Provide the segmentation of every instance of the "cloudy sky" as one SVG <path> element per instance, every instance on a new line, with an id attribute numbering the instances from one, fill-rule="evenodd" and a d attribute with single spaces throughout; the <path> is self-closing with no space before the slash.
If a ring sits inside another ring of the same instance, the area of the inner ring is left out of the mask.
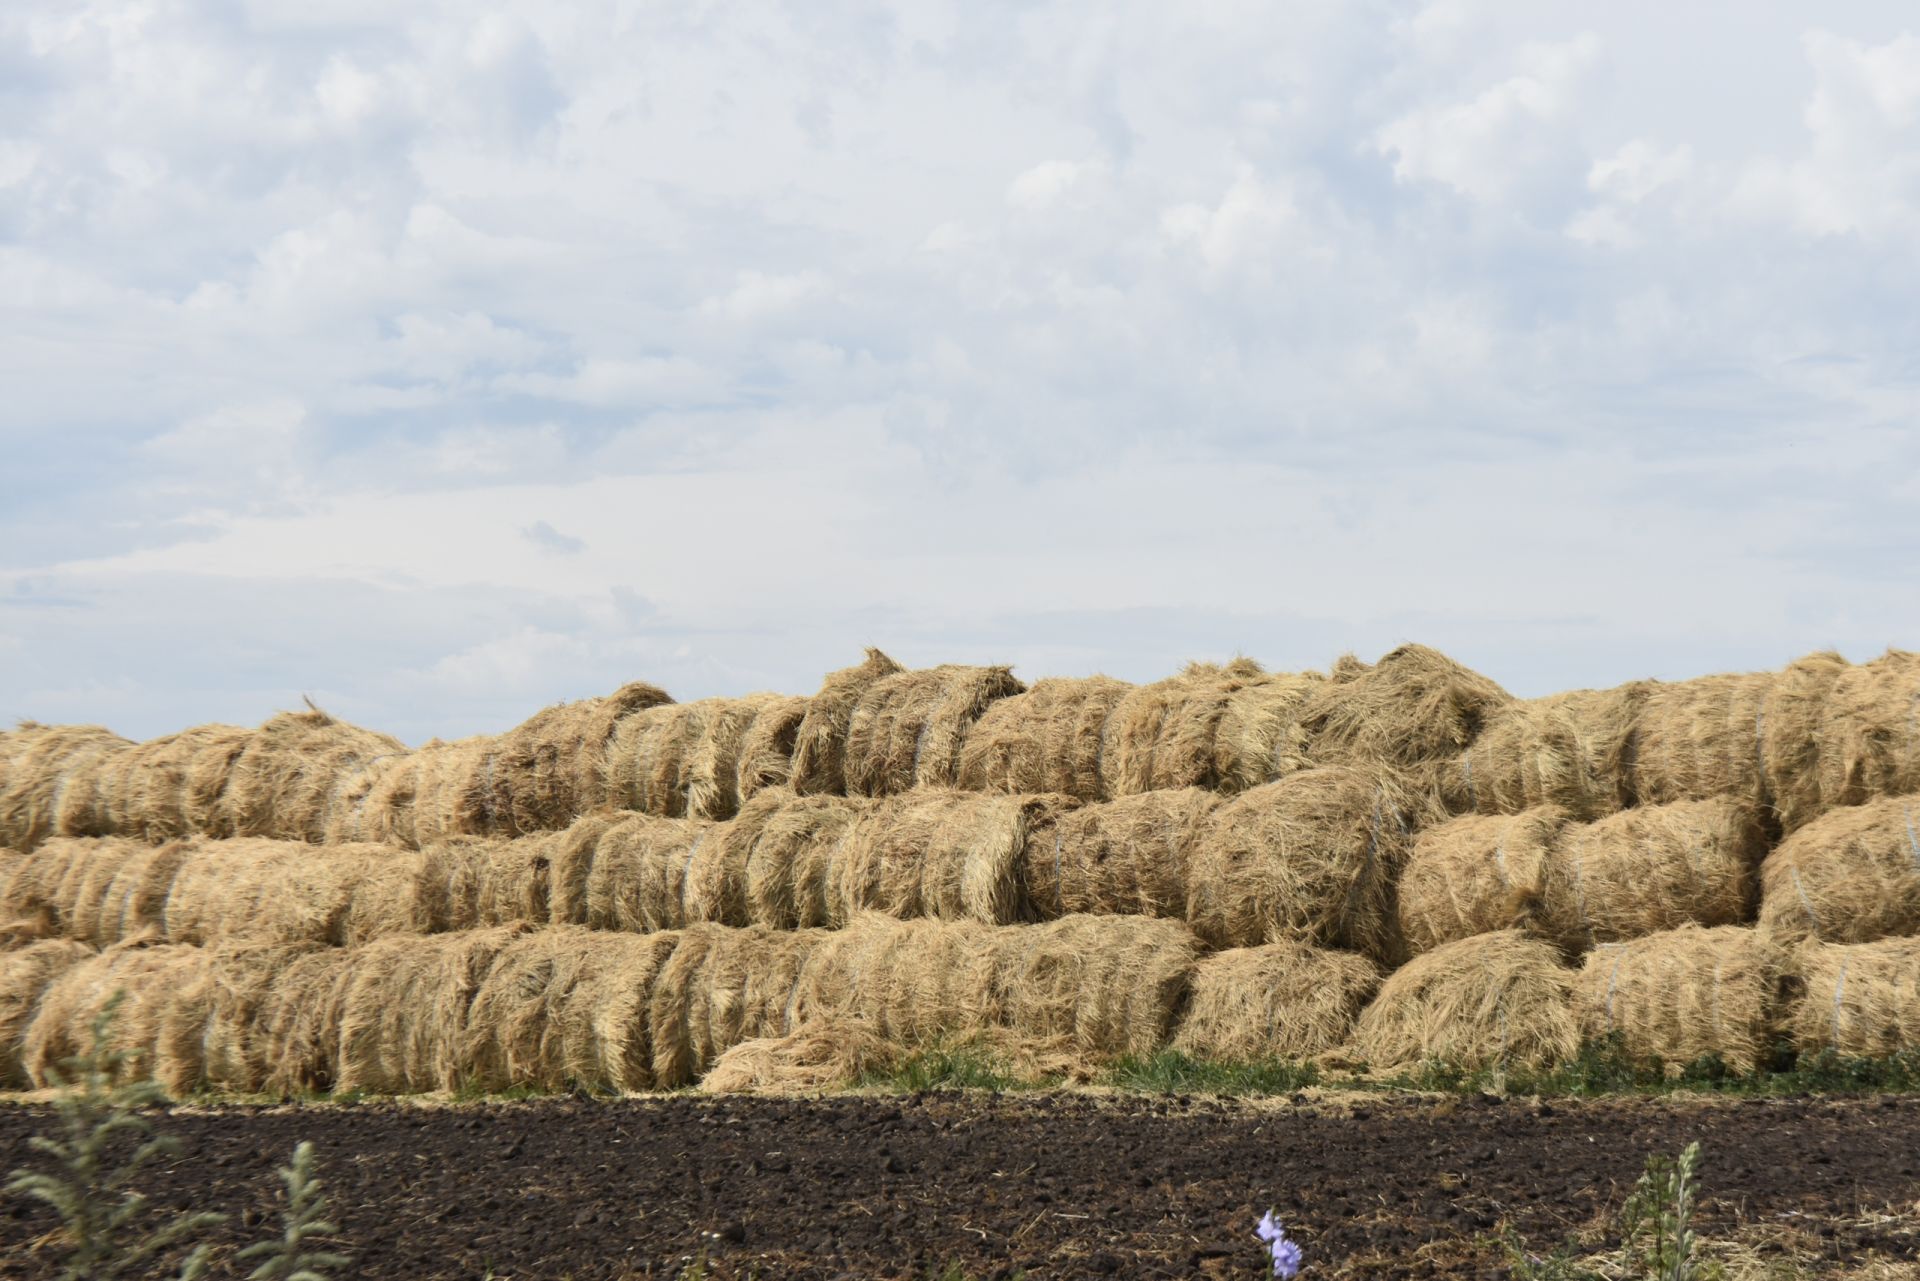
<path id="1" fill-rule="evenodd" d="M 544 704 L 646 677 L 684 698 L 765 688 L 804 692 L 871 642 L 906 662 L 1011 661 L 1021 674 L 1163 675 L 1185 659 L 1245 654 L 1288 668 L 1425 640 L 1524 693 L 1761 665 L 1831 645 L 1858 659 L 1920 638 L 1920 27 L 1909 4 L 1619 3 L 746 3 L 387 4 L 384 0 L 8 0 L 0 32 L 0 718 L 99 721 L 141 737 L 212 719 L 252 723 L 301 697 L 411 740 L 505 728 Z"/>

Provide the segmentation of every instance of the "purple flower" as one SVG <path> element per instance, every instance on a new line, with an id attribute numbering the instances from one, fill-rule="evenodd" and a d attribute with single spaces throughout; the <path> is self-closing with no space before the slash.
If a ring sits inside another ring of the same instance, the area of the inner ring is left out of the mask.
<path id="1" fill-rule="evenodd" d="M 1262 1218 L 1256 1228 L 1256 1235 L 1269 1246 L 1274 1270 L 1274 1276 L 1282 1281 L 1292 1281 L 1300 1272 L 1303 1262 L 1303 1256 L 1300 1246 L 1286 1236 L 1283 1227 L 1270 1209 Z"/>

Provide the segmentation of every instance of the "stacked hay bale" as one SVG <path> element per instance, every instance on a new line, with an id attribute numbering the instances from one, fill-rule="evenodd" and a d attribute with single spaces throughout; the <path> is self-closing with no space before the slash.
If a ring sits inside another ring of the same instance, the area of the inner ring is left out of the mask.
<path id="1" fill-rule="evenodd" d="M 1081 913 L 1128 915 L 1187 919 L 1191 856 L 1223 799 L 1215 792 L 1187 788 L 1145 792 L 1103 803 L 1060 809 L 1031 821 L 1020 854 L 1019 880 L 1036 915 L 1052 918 Z"/>
<path id="2" fill-rule="evenodd" d="M 1289 941 L 1255 947 L 1222 951 L 1200 957 L 1193 973 L 1190 997 L 1173 1041 L 1174 1048 L 1194 1057 L 1246 1061 L 1277 1059 L 1308 1060 L 1334 1049 L 1346 1041 L 1360 1012 L 1377 993 L 1382 978 L 1375 964 L 1355 953 L 1321 949 Z"/>
<path id="3" fill-rule="evenodd" d="M 233 760 L 222 801 L 216 835 L 250 836 L 323 843 L 351 780 L 374 758 L 404 755 L 405 746 L 389 736 L 350 725 L 310 706 L 308 711 L 277 714 L 255 730 Z"/>
<path id="4" fill-rule="evenodd" d="M 1083 679 L 1057 678 L 1043 679 L 1024 692 L 994 701 L 966 731 L 956 784 L 964 789 L 1016 794 L 1061 794 L 1089 801 L 1107 798 L 1103 767 L 1108 725 L 1117 708 L 1135 688 L 1131 684 L 1101 675 Z"/>
<path id="5" fill-rule="evenodd" d="M 851 721 L 857 704 L 871 686 L 906 669 L 877 649 L 868 648 L 863 663 L 827 674 L 819 691 L 811 697 L 795 738 L 790 774 L 792 789 L 802 795 L 847 794 L 846 749 Z"/>
<path id="6" fill-rule="evenodd" d="M 638 715 L 673 703 L 667 692 L 645 682 L 631 682 L 610 695 L 549 707 L 495 741 L 470 779 L 462 804 L 465 832 L 508 836 L 565 828 L 577 818 L 607 805 L 619 792 L 608 784 L 616 735 Z"/>
<path id="7" fill-rule="evenodd" d="M 740 698 L 716 698 L 650 709 L 624 721 L 611 747 L 607 764 L 610 797 L 617 807 L 660 816 L 722 820 L 733 817 L 744 798 L 787 773 L 780 745 L 785 742 L 788 754 L 800 723 L 793 700 L 776 694 L 755 694 Z M 743 767 L 752 773 L 751 790 L 743 775 Z"/>
<path id="8" fill-rule="evenodd" d="M 1828 691 L 1820 717 L 1817 768 L 1821 799 L 1829 806 L 1856 806 L 1874 798 L 1920 792 L 1920 652 L 1893 650 L 1869 663 L 1843 670 Z"/>
<path id="9" fill-rule="evenodd" d="M 1310 700 L 1322 681 L 1318 674 L 1268 674 L 1254 661 L 1242 658 L 1225 665 L 1193 663 L 1176 677 L 1130 689 L 1114 703 L 1103 730 L 1100 766 L 1103 795 L 1115 798 L 1158 790 L 1197 787 L 1234 793 L 1272 781 L 1307 766 L 1305 717 Z"/>
<path id="10" fill-rule="evenodd" d="M 1787 944 L 1811 937 L 1828 943 L 1863 943 L 1886 937 L 1920 934 L 1920 796 L 1894 796 L 1834 810 L 1786 837 L 1766 859 L 1761 869 L 1760 924 L 1774 936 Z"/>
<path id="11" fill-rule="evenodd" d="M 845 791 L 850 795 L 882 797 L 921 787 L 953 787 L 958 780 L 966 734 L 996 700 L 1024 693 L 1025 686 L 1014 678 L 1009 667 L 942 666 L 897 672 L 874 681 L 859 693 L 848 719 L 844 752 Z"/>
<path id="12" fill-rule="evenodd" d="M 1729 1070 L 1749 1074 L 1763 1063 L 1769 1048 L 1779 1006 L 1780 982 L 1788 964 L 1783 952 L 1762 932 L 1737 925 L 1708 928 L 1690 925 L 1621 942 L 1603 944 L 1588 955 L 1575 983 L 1575 1006 L 1582 1034 L 1589 1040 L 1616 1038 L 1630 1056 L 1679 1070 L 1707 1056 L 1717 1057 Z"/>
<path id="13" fill-rule="evenodd" d="M 27 853 L 54 835 L 104 835 L 109 820 L 102 782 L 133 743 L 99 726 L 47 726 L 27 721 L 6 735 L 3 770 L 0 774 L 0 846 Z"/>
<path id="14" fill-rule="evenodd" d="M 1883 1057 L 1920 1048 L 1920 937 L 1908 936 L 1855 944 L 1808 943 L 1795 952 L 1791 967 L 1802 987 L 1799 997 L 1789 1005 L 1785 1022 L 1794 1049 L 1805 1055 L 1828 1052 L 1848 1057 Z"/>
<path id="15" fill-rule="evenodd" d="M 1346 1053 L 1371 1066 L 1391 1069 L 1438 1062 L 1461 1068 L 1544 1068 L 1571 1058 L 1579 1047 L 1579 1033 L 1572 1007 L 1572 979 L 1553 944 L 1507 929 L 1459 940 L 1422 954 L 1389 975 L 1357 1021 Z"/>
<path id="16" fill-rule="evenodd" d="M 153 843 L 199 834 L 231 835 L 231 817 L 224 803 L 234 767 L 253 738 L 253 732 L 236 726 L 211 724 L 141 743 L 117 755 L 106 781 L 106 832 Z"/>
<path id="17" fill-rule="evenodd" d="M 1574 691 L 1509 704 L 1494 712 L 1481 732 L 1444 771 L 1442 789 L 1452 809 L 1490 814 L 1511 814 L 1550 805 L 1581 821 L 1601 818 L 1633 803 L 1631 747 L 1635 718 L 1654 687 L 1651 682 L 1639 682 L 1611 689 Z"/>
<path id="18" fill-rule="evenodd" d="M 1423 645 L 1402 645 L 1369 666 L 1345 659 L 1309 699 L 1301 717 L 1308 737 L 1308 754 L 1315 763 L 1420 771 L 1459 754 L 1472 743 L 1486 724 L 1514 700 L 1501 686 Z"/>

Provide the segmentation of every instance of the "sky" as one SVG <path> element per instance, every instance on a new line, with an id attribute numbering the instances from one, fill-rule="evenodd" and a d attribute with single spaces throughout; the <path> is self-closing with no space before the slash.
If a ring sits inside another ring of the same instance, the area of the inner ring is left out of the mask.
<path id="1" fill-rule="evenodd" d="M 1909 4 L 1376 2 L 1008 3 L 376 3 L 372 0 L 8 0 L 0 32 L 0 719 L 97 722 L 141 738 L 212 720 L 251 724 L 302 699 L 409 741 L 503 730 L 545 705 L 649 679 L 683 699 L 772 688 L 801 694 L 874 643 L 906 663 L 1011 662 L 1023 678 L 1103 672 L 1138 681 L 1242 653 L 1287 670 L 1423 641 L 1522 694 L 1778 664 L 1826 646 L 1859 660 L 1920 638 L 1920 26 Z"/>

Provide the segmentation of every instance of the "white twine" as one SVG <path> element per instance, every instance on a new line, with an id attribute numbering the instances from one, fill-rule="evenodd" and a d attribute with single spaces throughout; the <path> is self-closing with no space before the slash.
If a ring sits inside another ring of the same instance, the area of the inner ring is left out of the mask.
<path id="1" fill-rule="evenodd" d="M 490 752 L 484 757 L 485 769 L 485 799 L 483 805 L 483 813 L 489 834 L 493 830 L 496 820 L 493 803 L 494 787 L 494 754 Z"/>
<path id="2" fill-rule="evenodd" d="M 931 717 L 922 721 L 916 740 L 912 763 L 912 783 L 918 783 L 920 762 L 926 741 L 931 728 Z"/>
<path id="3" fill-rule="evenodd" d="M 1722 1023 L 1721 980 L 1725 961 L 1723 957 L 1716 962 L 1712 983 L 1712 1014 L 1713 1026 L 1718 1042 Z"/>
<path id="4" fill-rule="evenodd" d="M 1908 805 L 1904 810 L 1907 835 L 1916 864 L 1920 866 L 1920 833 L 1916 833 L 1912 806 Z"/>
<path id="5" fill-rule="evenodd" d="M 701 846 L 710 834 L 710 830 L 701 832 L 689 846 L 685 863 L 681 867 L 678 891 L 680 927 L 684 927 L 688 919 L 688 911 L 686 903 L 687 884 L 690 878 L 691 865 Z"/>
<path id="6" fill-rule="evenodd" d="M 1056 898 L 1056 916 L 1064 915 L 1062 855 L 1063 837 L 1056 822 L 1054 848 L 1054 863 Z"/>
<path id="7" fill-rule="evenodd" d="M 1613 945 L 1616 954 L 1614 964 L 1610 973 L 1605 1004 L 1607 1022 L 1609 1031 L 1614 1030 L 1614 999 L 1617 983 L 1618 971 L 1625 958 L 1626 950 L 1623 945 Z"/>
<path id="8" fill-rule="evenodd" d="M 1504 889 L 1511 886 L 1511 880 L 1506 862 L 1504 850 L 1507 839 L 1507 833 L 1504 828 L 1502 834 L 1496 846 L 1495 856 L 1496 868 Z"/>
<path id="9" fill-rule="evenodd" d="M 1789 869 L 1796 892 L 1808 921 L 1810 928 L 1817 934 L 1819 930 L 1819 919 L 1806 893 L 1797 869 Z"/>
<path id="10" fill-rule="evenodd" d="M 1594 932 L 1585 912 L 1584 903 L 1584 880 L 1582 871 L 1584 856 L 1584 846 L 1590 838 L 1588 834 L 1582 834 L 1579 847 L 1572 857 L 1572 867 L 1574 882 L 1576 912 L 1583 930 L 1587 933 L 1590 944 L 1593 940 Z"/>
<path id="11" fill-rule="evenodd" d="M 1835 983 L 1831 1023 L 1833 1040 L 1836 1050 L 1840 1044 L 1842 999 L 1847 969 L 1850 962 L 1843 960 Z"/>

